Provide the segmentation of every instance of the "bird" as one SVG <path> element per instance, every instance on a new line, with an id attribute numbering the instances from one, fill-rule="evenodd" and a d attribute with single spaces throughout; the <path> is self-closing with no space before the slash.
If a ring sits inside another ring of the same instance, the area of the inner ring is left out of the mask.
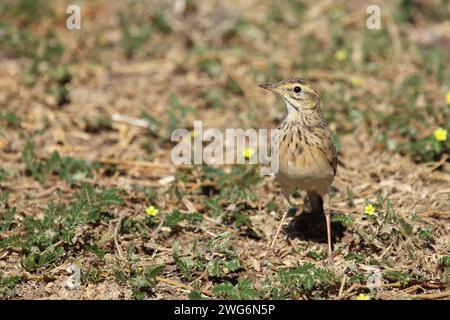
<path id="1" fill-rule="evenodd" d="M 276 94 L 285 102 L 287 109 L 287 115 L 277 128 L 277 135 L 279 166 L 274 175 L 281 188 L 281 191 L 291 208 L 293 207 L 289 199 L 291 192 L 296 188 L 306 191 L 313 214 L 325 215 L 326 223 L 328 250 L 328 260 L 332 259 L 332 253 L 330 213 L 325 212 L 323 198 L 328 192 L 336 175 L 338 162 L 336 148 L 332 134 L 323 115 L 321 99 L 319 92 L 310 81 L 302 78 L 292 78 L 273 84 L 262 84 L 258 86 Z M 266 252 L 265 259 L 269 256 L 289 210 L 286 210 L 283 215 L 276 232 Z"/>

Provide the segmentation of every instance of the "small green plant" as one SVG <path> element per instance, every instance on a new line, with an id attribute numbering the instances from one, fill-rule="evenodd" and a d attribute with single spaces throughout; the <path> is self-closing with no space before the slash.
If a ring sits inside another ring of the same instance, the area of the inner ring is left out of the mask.
<path id="1" fill-rule="evenodd" d="M 139 300 L 145 299 L 147 297 L 153 295 L 153 289 L 156 283 L 156 277 L 164 271 L 166 265 L 158 265 L 158 266 L 142 268 L 140 267 L 131 269 L 130 273 L 117 269 L 115 271 L 115 275 L 118 281 L 126 285 L 131 288 L 134 299 Z"/>
<path id="2" fill-rule="evenodd" d="M 193 224 L 199 223 L 203 221 L 203 215 L 197 212 L 189 213 L 184 213 L 176 209 L 175 209 L 169 213 L 165 216 L 165 224 L 170 227 L 174 228 L 178 227 L 181 222 L 184 221 L 188 222 L 190 225 Z"/>
<path id="3" fill-rule="evenodd" d="M 439 258 L 437 262 L 437 269 L 440 275 L 440 278 L 443 283 L 448 283 L 450 272 L 450 256 L 444 256 L 440 258 Z"/>
<path id="4" fill-rule="evenodd" d="M 428 241 L 431 243 L 433 243 L 435 242 L 435 238 L 432 231 L 429 226 L 424 226 L 426 227 L 420 228 L 418 230 L 418 234 L 419 238 L 423 240 Z"/>
<path id="5" fill-rule="evenodd" d="M 193 288 L 195 289 L 193 290 L 189 293 L 188 298 L 191 300 L 207 300 L 207 299 L 202 297 L 201 292 L 197 289 Z"/>
<path id="6" fill-rule="evenodd" d="M 404 154 L 411 154 L 414 160 L 418 162 L 436 161 L 440 159 L 443 154 L 450 154 L 450 139 L 445 138 L 445 139 L 440 140 L 437 134 L 440 130 L 450 131 L 450 127 L 447 129 L 436 129 L 435 134 L 431 136 L 427 136 L 422 138 L 413 138 L 407 142 L 399 146 L 399 151 Z"/>
<path id="7" fill-rule="evenodd" d="M 152 294 L 151 289 L 155 286 L 156 282 L 155 278 L 164 271 L 166 265 L 159 265 L 161 266 L 149 267 L 145 267 L 142 271 L 132 275 L 128 281 L 128 285 L 132 287 L 133 295 L 134 299 L 140 300 L 144 299 L 148 295 Z"/>
<path id="8" fill-rule="evenodd" d="M 207 249 L 213 256 L 207 263 L 206 268 L 209 274 L 214 277 L 219 277 L 225 274 L 239 270 L 241 267 L 238 257 L 231 245 L 230 240 L 231 234 L 227 232 L 220 234 L 209 241 L 207 245 Z"/>
<path id="9" fill-rule="evenodd" d="M 251 300 L 258 299 L 259 295 L 257 291 L 251 287 L 253 286 L 251 280 L 246 279 L 237 281 L 239 282 L 235 285 L 227 281 L 221 284 L 215 286 L 212 290 L 212 292 L 222 298 L 226 298 L 234 300 Z"/>
<path id="10" fill-rule="evenodd" d="M 346 227 L 350 227 L 354 222 L 351 216 L 350 215 L 338 214 L 334 214 L 336 215 L 332 215 L 331 220 L 333 222 L 338 222 L 345 226 Z"/>
<path id="11" fill-rule="evenodd" d="M 411 281 L 418 280 L 419 280 L 419 276 L 409 274 L 405 272 L 391 271 L 383 274 L 383 277 L 388 280 L 393 281 L 398 281 L 404 286 L 408 285 Z"/>
<path id="12" fill-rule="evenodd" d="M 13 236 L 0 240 L 0 249 L 12 247 L 22 250 L 25 256 L 22 262 L 23 267 L 29 271 L 34 271 L 38 269 L 44 268 L 55 262 L 73 246 L 77 244 L 83 235 L 83 226 L 90 224 L 96 223 L 101 219 L 109 219 L 109 216 L 105 214 L 106 210 L 113 206 L 119 206 L 123 204 L 123 200 L 119 194 L 119 190 L 115 189 L 105 189 L 98 191 L 92 186 L 87 184 L 83 184 L 80 190 L 76 193 L 73 201 L 69 205 L 61 204 L 49 203 L 42 219 L 31 216 L 26 217 L 24 224 L 24 233 L 19 236 Z M 87 251 L 92 251 L 96 246 L 93 239 L 87 242 L 83 241 Z M 8 219 L 2 224 L 2 228 L 11 228 L 11 223 L 13 216 L 11 211 Z M 101 254 L 97 248 L 97 254 Z"/>
<path id="13" fill-rule="evenodd" d="M 42 251 L 38 252 L 32 252 L 25 257 L 22 262 L 22 265 L 26 271 L 34 271 L 38 269 L 43 268 L 55 262 L 58 258 L 64 254 L 64 249 L 60 247 L 56 248 L 50 245 Z"/>
<path id="14" fill-rule="evenodd" d="M 71 101 L 67 85 L 71 80 L 71 75 L 67 66 L 67 62 L 63 62 L 64 46 L 54 32 L 50 31 L 41 36 L 37 36 L 27 27 L 18 27 L 0 24 L 4 31 L 2 38 L 2 43 L 7 51 L 29 60 L 29 66 L 24 73 L 24 82 L 28 85 L 34 85 L 37 81 L 44 74 L 44 70 L 50 70 L 50 77 L 46 78 L 46 83 L 47 91 L 53 95 L 57 105 L 61 106 Z M 33 3 L 41 3 L 44 1 L 37 1 Z M 36 12 L 33 12 L 33 16 L 36 16 Z M 21 1 L 25 3 L 30 1 Z"/>
<path id="15" fill-rule="evenodd" d="M 159 144 L 159 139 L 161 135 L 164 135 L 160 129 L 162 125 L 160 121 L 158 120 L 152 115 L 146 112 L 145 112 L 141 114 L 141 118 L 145 120 L 147 122 L 148 132 L 148 136 L 146 140 L 141 144 L 141 146 L 148 154 L 150 158 L 155 146 L 158 142 Z"/>
<path id="16" fill-rule="evenodd" d="M 16 295 L 15 288 L 16 284 L 21 280 L 21 276 L 13 276 L 5 277 L 1 275 L 0 276 L 0 298 L 11 298 L 15 296 Z"/>
<path id="17" fill-rule="evenodd" d="M 83 119 L 85 123 L 85 131 L 91 133 L 98 133 L 102 131 L 105 131 L 112 130 L 112 122 L 110 117 L 105 115 L 99 114 L 89 117 L 84 117 Z"/>
<path id="18" fill-rule="evenodd" d="M 5 123 L 7 127 L 12 129 L 16 129 L 21 127 L 21 119 L 14 111 L 10 111 L 8 112 L 0 113 L 0 120 L 5 122 Z"/>
<path id="19" fill-rule="evenodd" d="M 314 290 L 318 290 L 325 291 L 330 289 L 337 283 L 336 276 L 330 270 L 316 266 L 310 263 L 306 263 L 294 269 L 279 272 L 278 276 L 284 291 L 288 293 L 294 298 L 301 294 L 312 294 Z"/>
<path id="20" fill-rule="evenodd" d="M 0 203 L 4 208 L 8 208 L 8 204 L 10 193 L 9 191 L 5 190 L 6 191 L 1 191 L 0 196 Z"/>
<path id="21" fill-rule="evenodd" d="M 204 204 L 208 209 L 212 216 L 218 216 L 224 213 L 223 221 L 229 224 L 233 224 L 238 228 L 245 227 L 251 230 L 252 226 L 248 213 L 253 209 L 247 202 L 255 201 L 256 194 L 248 190 L 253 186 L 261 181 L 261 177 L 258 173 L 258 168 L 255 166 L 234 166 L 229 174 L 218 168 L 206 165 L 200 167 L 205 181 L 203 192 L 209 197 L 204 200 Z"/>
<path id="22" fill-rule="evenodd" d="M 152 133 L 153 134 L 158 132 L 161 127 L 161 122 L 158 120 L 152 115 L 146 112 L 145 112 L 141 114 L 141 118 L 143 118 L 147 123 L 150 133 Z"/>
<path id="23" fill-rule="evenodd" d="M 179 245 L 177 241 L 176 240 L 173 244 L 173 259 L 175 262 L 178 268 L 182 273 L 185 278 L 189 281 L 191 281 L 192 280 L 194 268 L 196 267 L 196 264 L 193 259 L 189 257 L 185 257 L 181 258 L 179 255 Z"/>
<path id="24" fill-rule="evenodd" d="M 202 59 L 199 59 L 197 66 L 200 70 L 206 73 L 211 76 L 215 77 L 220 75 L 222 72 L 222 68 L 220 60 L 215 58 L 206 58 Z"/>
<path id="25" fill-rule="evenodd" d="M 230 233 L 222 233 L 209 241 L 207 245 L 205 254 L 203 254 L 197 250 L 197 243 L 194 244 L 195 257 L 180 257 L 179 250 L 179 245 L 177 241 L 174 242 L 173 247 L 173 258 L 178 268 L 186 279 L 190 281 L 192 279 L 195 272 L 206 270 L 209 275 L 215 278 L 220 278 L 238 270 L 242 268 L 237 255 L 229 243 L 230 237 Z"/>
<path id="26" fill-rule="evenodd" d="M 22 152 L 22 161 L 25 163 L 28 174 L 41 183 L 45 182 L 47 176 L 51 174 L 57 174 L 61 180 L 64 180 L 70 183 L 74 183 L 77 181 L 87 178 L 92 177 L 93 166 L 82 160 L 78 160 L 71 157 L 61 157 L 58 152 L 55 151 L 47 160 L 39 161 L 36 156 L 34 150 L 36 145 L 32 142 L 27 142 Z"/>
<path id="27" fill-rule="evenodd" d="M 364 253 L 353 252 L 350 252 L 345 256 L 345 260 L 351 261 L 362 262 L 365 260 L 365 256 Z"/>
<path id="28" fill-rule="evenodd" d="M 317 252 L 319 251 L 310 250 L 312 251 L 307 252 L 306 256 L 310 257 L 315 260 L 318 261 L 324 260 L 326 258 L 327 254 L 325 251 Z"/>
<path id="29" fill-rule="evenodd" d="M 81 280 L 83 284 L 94 283 L 94 284 L 99 283 L 105 280 L 100 269 L 95 267 L 90 266 L 87 270 L 81 273 Z"/>
<path id="30" fill-rule="evenodd" d="M 235 185 L 240 187 L 242 189 L 247 189 L 254 186 L 262 180 L 257 167 L 255 166 L 237 165 L 232 167 L 230 173 L 226 173 L 223 169 L 207 165 L 201 166 L 203 177 L 206 180 L 212 180 L 216 184 L 218 188 L 231 187 Z M 242 197 L 247 194 L 241 193 Z M 233 190 L 237 191 L 238 189 Z"/>
<path id="31" fill-rule="evenodd" d="M 172 132 L 178 128 L 182 127 L 186 127 L 186 118 L 188 114 L 192 113 L 195 109 L 190 106 L 183 105 L 175 94 L 171 94 L 169 98 L 169 107 L 167 113 L 168 118 L 167 125 L 165 129 L 164 137 L 167 141 L 170 139 Z"/>
<path id="32" fill-rule="evenodd" d="M 97 244 L 93 243 L 94 244 L 86 245 L 85 250 L 91 252 L 94 254 L 101 260 L 103 260 L 106 253 L 103 249 L 98 246 Z"/>
<path id="33" fill-rule="evenodd" d="M 161 11 L 159 11 L 155 13 L 152 20 L 152 24 L 156 29 L 162 33 L 167 34 L 171 33 L 172 32 L 172 28 L 171 27 L 167 21 L 163 12 Z"/>
<path id="34" fill-rule="evenodd" d="M 265 207 L 268 212 L 273 212 L 271 211 L 278 212 L 280 211 L 280 208 L 279 204 L 275 201 L 271 200 L 271 201 L 267 203 Z"/>
<path id="35" fill-rule="evenodd" d="M 346 190 L 347 198 L 347 202 L 350 207 L 354 207 L 355 206 L 354 201 L 354 197 L 353 190 L 349 187 L 348 186 Z"/>
<path id="36" fill-rule="evenodd" d="M 126 56 L 129 59 L 133 58 L 137 51 L 140 50 L 143 45 L 148 42 L 152 34 L 152 30 L 150 26 L 146 25 L 133 28 L 133 17 L 130 16 L 130 14 L 125 14 L 121 12 L 119 15 L 119 24 L 122 30 L 122 38 L 120 42 L 120 46 L 124 49 Z"/>
<path id="37" fill-rule="evenodd" d="M 3 217 L 0 213 L 0 232 L 2 232 L 10 230 L 12 226 L 13 220 L 16 214 L 17 213 L 15 208 L 8 208 L 4 214 L 3 213 Z"/>
<path id="38" fill-rule="evenodd" d="M 7 171 L 1 168 L 0 169 L 0 182 L 1 182 L 6 179 L 9 175 Z"/>
<path id="39" fill-rule="evenodd" d="M 224 90 L 219 88 L 220 89 L 209 90 L 205 92 L 204 93 L 204 97 L 207 103 L 207 106 L 211 108 L 218 109 L 223 109 L 224 105 L 223 101 L 225 100 L 225 94 Z"/>
<path id="40" fill-rule="evenodd" d="M 147 187 L 136 184 L 132 184 L 132 188 L 134 192 L 138 194 L 138 196 L 143 198 L 143 200 L 147 203 L 151 202 L 158 198 L 158 193 L 156 188 L 152 187 Z"/>

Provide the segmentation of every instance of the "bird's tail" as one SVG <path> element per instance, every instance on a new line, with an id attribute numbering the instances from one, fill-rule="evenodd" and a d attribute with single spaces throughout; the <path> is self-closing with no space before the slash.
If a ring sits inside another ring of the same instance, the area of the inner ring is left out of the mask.
<path id="1" fill-rule="evenodd" d="M 315 213 L 323 214 L 324 213 L 323 200 L 322 196 L 316 192 L 312 191 L 309 191 L 307 192 L 311 208 L 312 212 Z"/>

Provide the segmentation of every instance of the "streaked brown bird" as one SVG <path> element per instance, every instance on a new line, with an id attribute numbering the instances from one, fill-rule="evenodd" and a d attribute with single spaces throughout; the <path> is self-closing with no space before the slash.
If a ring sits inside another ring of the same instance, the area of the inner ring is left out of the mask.
<path id="1" fill-rule="evenodd" d="M 286 104 L 288 113 L 286 118 L 281 122 L 278 128 L 279 158 L 279 170 L 275 173 L 275 177 L 281 187 L 281 191 L 291 206 L 289 197 L 294 188 L 298 188 L 307 192 L 313 214 L 325 215 L 326 223 L 329 259 L 331 259 L 332 251 L 331 237 L 330 214 L 324 212 L 323 198 L 327 193 L 335 177 L 337 168 L 337 153 L 333 139 L 322 112 L 321 101 L 319 93 L 309 81 L 299 78 L 283 80 L 276 84 L 264 84 L 259 86 L 275 93 L 281 97 Z M 268 258 L 288 212 L 287 210 L 283 215 L 276 232 L 266 253 L 266 258 Z"/>

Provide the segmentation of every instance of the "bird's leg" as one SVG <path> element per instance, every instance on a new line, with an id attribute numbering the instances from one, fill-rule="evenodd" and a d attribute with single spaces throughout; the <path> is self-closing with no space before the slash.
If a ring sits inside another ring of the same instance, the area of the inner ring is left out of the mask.
<path id="1" fill-rule="evenodd" d="M 287 215 L 293 207 L 289 197 L 290 192 L 285 190 L 283 187 L 282 192 L 283 194 L 285 199 L 286 199 L 288 206 L 288 207 L 284 214 L 283 215 L 281 220 L 277 228 L 277 230 L 271 242 L 269 247 L 266 252 L 264 259 L 265 260 L 267 260 L 269 257 L 271 253 L 271 251 L 274 245 L 282 226 Z"/>
<path id="2" fill-rule="evenodd" d="M 327 236 L 328 250 L 328 261 L 331 262 L 332 258 L 332 252 L 331 231 L 331 212 L 325 212 L 323 204 L 323 197 L 326 196 L 315 192 L 308 192 L 308 195 L 310 199 L 312 207 L 313 212 L 316 212 L 325 215 L 326 223 Z"/>
<path id="3" fill-rule="evenodd" d="M 276 232 L 273 238 L 269 247 L 266 252 L 264 259 L 268 259 L 271 253 L 271 251 L 274 245 L 280 231 L 286 217 L 290 209 L 288 208 L 283 215 L 281 220 L 279 224 Z"/>
<path id="4" fill-rule="evenodd" d="M 331 263 L 333 258 L 332 244 L 331 239 L 331 211 L 325 212 L 325 210 L 324 210 L 326 221 L 327 236 L 328 248 L 328 262 Z M 331 197 L 328 193 L 328 202 L 330 208 L 331 206 Z"/>
<path id="5" fill-rule="evenodd" d="M 331 234 L 331 228 L 330 213 L 325 213 L 326 223 L 327 234 L 328 250 L 328 259 L 331 260 L 332 258 L 332 251 Z"/>

